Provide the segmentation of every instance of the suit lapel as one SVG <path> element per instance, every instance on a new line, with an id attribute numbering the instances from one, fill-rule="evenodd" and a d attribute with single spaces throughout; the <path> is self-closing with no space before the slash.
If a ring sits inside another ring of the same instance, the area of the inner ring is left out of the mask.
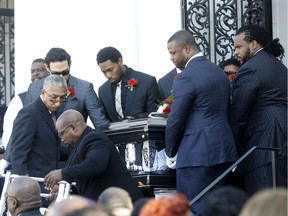
<path id="1" fill-rule="evenodd" d="M 116 111 L 113 101 L 114 100 L 111 90 L 111 83 L 109 82 L 106 83 L 108 84 L 103 87 L 105 87 L 104 91 L 105 93 L 104 100 L 102 97 L 102 99 L 107 106 L 106 107 L 107 112 L 109 116 L 112 121 L 118 121 L 119 119 L 119 117 Z"/>
<path id="2" fill-rule="evenodd" d="M 134 102 L 135 96 L 137 93 L 138 85 L 137 87 L 132 90 L 134 91 L 132 91 L 129 89 L 127 89 L 126 99 L 125 103 L 126 111 L 125 109 L 124 113 L 126 117 L 130 112 L 131 114 L 132 105 Z M 137 77 L 135 77 L 135 74 L 133 70 L 131 70 L 131 73 L 129 78 L 126 82 L 125 84 L 126 85 L 128 80 L 133 78 L 137 79 Z M 126 88 L 127 88 L 126 86 L 125 87 Z M 140 83 L 139 84 L 140 86 Z"/>

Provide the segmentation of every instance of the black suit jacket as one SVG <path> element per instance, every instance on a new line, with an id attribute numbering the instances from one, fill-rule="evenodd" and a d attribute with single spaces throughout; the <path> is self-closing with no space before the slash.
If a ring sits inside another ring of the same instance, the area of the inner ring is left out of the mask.
<path id="1" fill-rule="evenodd" d="M 157 110 L 157 103 L 159 99 L 159 91 L 156 79 L 155 77 L 141 72 L 135 71 L 128 67 L 125 73 L 130 73 L 130 77 L 126 80 L 122 80 L 122 87 L 126 88 L 125 85 L 127 85 L 127 81 L 134 78 L 138 80 L 139 84 L 135 87 L 134 87 L 133 91 L 127 90 L 127 92 L 124 104 L 125 109 L 123 111 L 124 117 L 131 116 L 138 118 L 144 117 L 140 114 L 148 114 Z M 116 122 L 122 120 L 118 115 L 116 111 L 114 102 L 115 98 L 112 93 L 112 89 L 111 84 L 108 80 L 99 88 L 99 97 L 102 104 L 106 113 L 107 118 L 112 122 Z"/>
<path id="2" fill-rule="evenodd" d="M 39 96 L 38 99 L 24 107 L 24 108 L 20 110 L 14 122 L 11 137 L 11 163 L 12 169 L 14 174 L 24 175 L 28 174 L 34 177 L 43 177 L 52 170 L 59 168 L 58 164 L 60 153 L 60 141 L 50 113 Z"/>
<path id="3" fill-rule="evenodd" d="M 63 168 L 62 171 L 63 179 L 69 182 L 76 181 L 77 183 L 77 188 L 79 195 L 96 200 L 102 191 L 109 187 L 113 186 L 122 188 L 128 192 L 134 201 L 142 196 L 141 192 L 138 188 L 136 183 L 127 169 L 123 161 L 120 157 L 115 146 L 112 142 L 101 130 L 97 129 L 94 130 L 87 126 L 80 138 L 77 144 L 72 151 L 68 159 L 67 167 Z"/>
<path id="4" fill-rule="evenodd" d="M 177 71 L 175 67 L 173 70 L 172 70 L 164 76 L 158 80 L 158 83 L 160 95 L 160 99 L 163 100 L 167 98 L 171 95 L 172 87 L 174 79 L 177 73 Z"/>
<path id="5" fill-rule="evenodd" d="M 241 156 L 253 146 L 272 147 L 280 148 L 284 151 L 279 152 L 281 157 L 287 157 L 287 68 L 276 58 L 264 50 L 262 50 L 257 53 L 240 68 L 235 77 L 233 85 L 232 103 L 230 109 L 229 119 L 235 139 L 238 150 Z M 257 150 L 240 164 L 240 170 L 244 173 L 271 162 L 271 152 L 264 150 Z"/>

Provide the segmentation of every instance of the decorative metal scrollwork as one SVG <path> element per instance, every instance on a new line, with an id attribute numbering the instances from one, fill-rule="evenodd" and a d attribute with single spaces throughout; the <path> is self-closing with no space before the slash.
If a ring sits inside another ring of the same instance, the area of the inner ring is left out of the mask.
<path id="1" fill-rule="evenodd" d="M 14 9 L 0 9 L 0 106 L 3 107 L 7 106 L 6 102 L 10 100 L 14 95 L 15 84 L 14 79 L 15 75 L 14 52 Z M 10 83 L 10 85 L 5 85 L 5 83 Z"/>
<path id="2" fill-rule="evenodd" d="M 247 3 L 244 7 L 243 12 L 244 10 L 243 17 L 243 23 L 246 24 L 256 24 L 260 26 L 264 26 L 264 8 L 264 4 L 263 0 L 256 0 L 258 1 L 252 0 L 246 0 L 247 2 Z"/>
<path id="3" fill-rule="evenodd" d="M 220 62 L 225 59 L 229 58 L 233 56 L 233 42 L 232 38 L 238 28 L 243 25 L 248 24 L 256 24 L 261 26 L 265 26 L 266 30 L 272 29 L 272 13 L 270 5 L 271 4 L 271 0 L 226 0 L 182 0 L 182 5 L 184 5 L 183 18 L 183 27 L 194 35 L 195 38 L 200 50 L 211 60 L 218 64 Z"/>
<path id="4" fill-rule="evenodd" d="M 187 21 L 188 19 L 187 25 L 186 25 L 188 29 L 194 36 L 199 48 L 206 56 L 209 55 L 209 41 L 210 37 L 209 30 L 209 4 L 208 0 L 195 0 L 188 3 L 189 6 L 187 10 Z"/>
<path id="5" fill-rule="evenodd" d="M 232 37 L 237 28 L 237 17 L 236 4 L 235 0 L 221 0 L 221 3 L 217 3 L 215 6 L 215 13 L 214 17 L 215 23 L 215 28 L 214 32 L 215 36 L 215 57 L 216 57 L 215 61 L 217 64 L 224 60 L 225 59 L 230 58 L 233 53 L 233 42 Z"/>

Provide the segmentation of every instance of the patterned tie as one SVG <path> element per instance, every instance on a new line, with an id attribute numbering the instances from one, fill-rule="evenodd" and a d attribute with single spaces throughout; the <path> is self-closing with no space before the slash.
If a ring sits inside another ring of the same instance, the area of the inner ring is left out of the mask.
<path id="1" fill-rule="evenodd" d="M 54 124 L 55 126 L 56 124 L 56 113 L 55 112 L 51 112 L 51 116 L 53 120 Z"/>
<path id="2" fill-rule="evenodd" d="M 115 105 L 116 111 L 120 117 L 121 116 L 123 119 L 124 117 L 121 103 L 121 83 L 120 81 L 117 85 L 116 89 L 115 98 Z"/>

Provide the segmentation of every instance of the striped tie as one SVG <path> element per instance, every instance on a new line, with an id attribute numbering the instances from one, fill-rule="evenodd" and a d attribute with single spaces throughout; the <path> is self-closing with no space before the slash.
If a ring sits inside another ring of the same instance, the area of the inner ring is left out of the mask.
<path id="1" fill-rule="evenodd" d="M 121 100 L 121 83 L 120 81 L 117 85 L 116 89 L 115 98 L 115 105 L 116 111 L 120 117 L 124 118 L 122 107 Z"/>
<path id="2" fill-rule="evenodd" d="M 53 120 L 54 124 L 55 126 L 56 124 L 56 116 L 55 112 L 51 112 L 51 116 Z"/>

